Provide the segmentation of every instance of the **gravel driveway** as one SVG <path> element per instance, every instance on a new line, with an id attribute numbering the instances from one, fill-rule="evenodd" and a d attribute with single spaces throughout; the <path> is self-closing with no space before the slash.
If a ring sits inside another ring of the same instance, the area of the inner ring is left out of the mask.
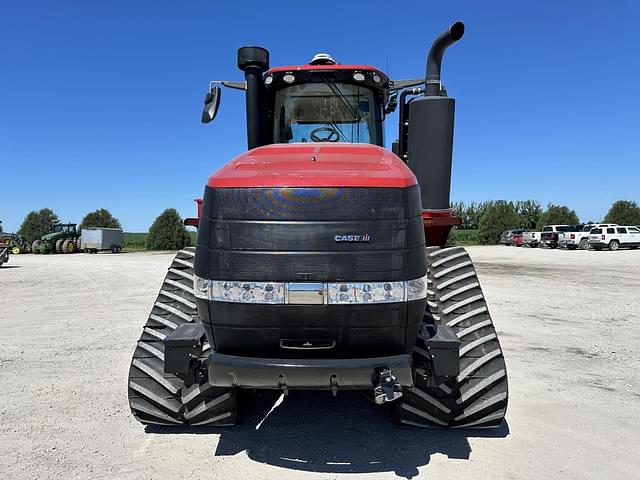
<path id="1" fill-rule="evenodd" d="M 640 251 L 596 252 L 497 247 L 470 247 L 505 353 L 509 374 L 510 400 L 506 425 L 499 430 L 473 431 L 423 430 L 393 425 L 387 410 L 372 403 L 364 393 L 340 393 L 334 400 L 328 392 L 294 392 L 272 411 L 280 395 L 268 392 L 257 397 L 238 427 L 181 431 L 145 430 L 129 413 L 127 402 L 127 373 L 133 348 L 172 256 L 169 252 L 91 255 L 14 256 L 0 271 L 0 479 L 81 479 L 261 479 L 336 478 L 347 472 L 351 478 L 380 478 L 531 479 L 640 478 Z"/>

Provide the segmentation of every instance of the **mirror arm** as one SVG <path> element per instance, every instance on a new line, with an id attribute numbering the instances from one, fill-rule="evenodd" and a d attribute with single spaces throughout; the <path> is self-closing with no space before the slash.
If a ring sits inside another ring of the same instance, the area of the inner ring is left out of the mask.
<path id="1" fill-rule="evenodd" d="M 390 90 L 391 92 L 400 90 L 405 88 L 412 87 L 424 84 L 424 79 L 420 78 L 418 79 L 411 79 L 391 81 L 391 85 Z"/>
<path id="2" fill-rule="evenodd" d="M 222 80 L 220 81 L 216 80 L 210 81 L 209 92 L 211 92 L 213 88 L 216 84 L 224 86 L 228 88 L 242 90 L 246 90 L 246 81 L 228 81 Z"/>

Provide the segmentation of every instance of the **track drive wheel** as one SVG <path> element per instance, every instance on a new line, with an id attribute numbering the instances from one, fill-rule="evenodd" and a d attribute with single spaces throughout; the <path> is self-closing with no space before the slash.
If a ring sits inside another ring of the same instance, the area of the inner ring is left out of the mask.
<path id="1" fill-rule="evenodd" d="M 41 242 L 40 240 L 35 240 L 32 244 L 32 250 L 33 254 L 40 254 L 41 252 L 39 250 Z"/>
<path id="2" fill-rule="evenodd" d="M 425 427 L 491 428 L 501 426 L 506 411 L 508 395 L 506 366 L 501 348 L 471 259 L 463 247 L 429 247 L 427 251 L 428 261 L 428 307 L 423 320 L 423 324 L 433 323 L 451 326 L 461 341 L 460 352 L 460 374 L 437 386 L 431 386 L 418 374 L 414 387 L 407 390 L 397 405 L 397 414 L 401 423 Z M 414 353 L 414 364 L 425 365 L 427 353 L 424 343 L 419 334 Z"/>
<path id="3" fill-rule="evenodd" d="M 180 325 L 189 322 L 197 321 L 197 313 L 193 288 L 193 264 L 195 249 L 187 248 L 178 252 L 172 262 L 136 347 L 129 372 L 128 392 L 130 407 L 135 418 L 144 424 L 171 425 L 213 425 L 218 426 L 235 424 L 237 417 L 236 389 L 215 388 L 205 380 L 188 388 L 176 375 L 164 372 L 164 346 L 163 339 Z M 209 354 L 209 345 L 205 343 L 200 361 L 206 362 Z"/>
<path id="4" fill-rule="evenodd" d="M 63 248 L 64 239 L 58 239 L 55 244 L 55 253 L 59 253 L 60 254 L 64 253 Z"/>
<path id="5" fill-rule="evenodd" d="M 21 252 L 20 247 L 18 246 L 13 246 L 10 251 L 14 255 L 20 254 Z"/>

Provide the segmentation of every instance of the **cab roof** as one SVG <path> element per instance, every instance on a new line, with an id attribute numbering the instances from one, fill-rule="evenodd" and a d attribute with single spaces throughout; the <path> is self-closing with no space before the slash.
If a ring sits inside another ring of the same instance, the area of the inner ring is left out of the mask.
<path id="1" fill-rule="evenodd" d="M 267 71 L 265 75 L 288 72 L 299 71 L 366 71 L 378 74 L 382 79 L 384 81 L 388 83 L 389 79 L 387 75 L 376 67 L 370 65 L 348 64 L 320 64 L 316 65 L 307 64 L 303 65 L 274 67 Z"/>

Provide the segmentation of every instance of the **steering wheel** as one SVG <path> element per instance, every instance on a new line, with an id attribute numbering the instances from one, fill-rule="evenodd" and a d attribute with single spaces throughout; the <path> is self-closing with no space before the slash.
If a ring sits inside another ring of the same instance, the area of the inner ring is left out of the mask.
<path id="1" fill-rule="evenodd" d="M 326 126 L 324 127 L 319 127 L 315 129 L 310 132 L 310 138 L 315 142 L 339 142 L 340 138 L 339 132 L 334 128 Z M 320 133 L 329 133 L 323 138 L 317 135 Z"/>

